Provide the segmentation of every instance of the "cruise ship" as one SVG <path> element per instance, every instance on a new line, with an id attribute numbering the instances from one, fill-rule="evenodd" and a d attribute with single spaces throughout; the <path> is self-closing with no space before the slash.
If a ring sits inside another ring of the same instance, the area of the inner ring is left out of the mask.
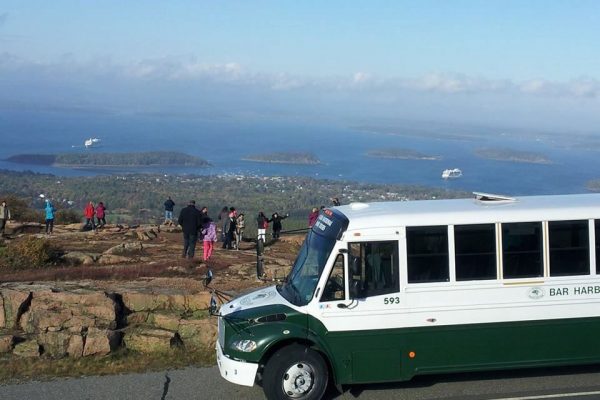
<path id="1" fill-rule="evenodd" d="M 456 168 L 454 169 L 447 169 L 442 172 L 442 178 L 445 179 L 453 179 L 458 178 L 462 176 L 462 172 L 460 169 Z"/>

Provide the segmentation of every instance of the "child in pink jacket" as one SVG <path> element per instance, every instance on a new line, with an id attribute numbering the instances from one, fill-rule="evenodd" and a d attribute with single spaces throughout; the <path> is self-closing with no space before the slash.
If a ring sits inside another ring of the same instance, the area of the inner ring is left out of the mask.
<path id="1" fill-rule="evenodd" d="M 214 244 L 217 240 L 216 225 L 210 218 L 205 223 L 202 230 L 203 240 L 203 256 L 204 261 L 208 261 L 212 254 Z"/>

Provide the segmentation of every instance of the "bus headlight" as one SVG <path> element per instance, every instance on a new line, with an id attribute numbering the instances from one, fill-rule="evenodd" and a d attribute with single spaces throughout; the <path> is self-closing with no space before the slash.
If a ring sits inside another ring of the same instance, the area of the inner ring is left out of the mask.
<path id="1" fill-rule="evenodd" d="M 257 346 L 256 342 L 252 340 L 240 340 L 232 343 L 232 347 L 237 350 L 243 352 L 251 352 L 255 350 Z"/>

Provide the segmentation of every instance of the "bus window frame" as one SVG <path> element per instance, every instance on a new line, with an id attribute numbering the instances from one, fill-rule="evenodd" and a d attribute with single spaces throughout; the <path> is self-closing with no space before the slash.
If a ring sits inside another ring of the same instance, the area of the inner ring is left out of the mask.
<path id="1" fill-rule="evenodd" d="M 328 304 L 333 304 L 346 302 L 349 298 L 348 255 L 349 244 L 345 241 L 341 240 L 337 240 L 329 256 L 329 257 L 317 284 L 311 301 L 303 307 L 310 307 L 311 305 Z M 329 301 L 321 301 L 322 295 L 330 275 L 335 264 L 335 261 L 340 254 L 344 257 L 345 290 L 344 299 Z"/>

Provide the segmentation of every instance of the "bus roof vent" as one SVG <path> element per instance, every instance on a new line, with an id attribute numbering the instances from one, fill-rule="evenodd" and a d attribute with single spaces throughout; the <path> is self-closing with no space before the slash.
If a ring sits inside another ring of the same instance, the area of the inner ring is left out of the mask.
<path id="1" fill-rule="evenodd" d="M 351 209 L 354 210 L 361 210 L 369 207 L 369 205 L 365 203 L 358 202 L 354 202 L 350 204 Z"/>
<path id="2" fill-rule="evenodd" d="M 511 197 L 504 195 L 493 194 L 477 192 L 472 192 L 476 196 L 476 200 L 485 203 L 504 203 L 515 202 L 518 200 L 514 197 Z"/>

